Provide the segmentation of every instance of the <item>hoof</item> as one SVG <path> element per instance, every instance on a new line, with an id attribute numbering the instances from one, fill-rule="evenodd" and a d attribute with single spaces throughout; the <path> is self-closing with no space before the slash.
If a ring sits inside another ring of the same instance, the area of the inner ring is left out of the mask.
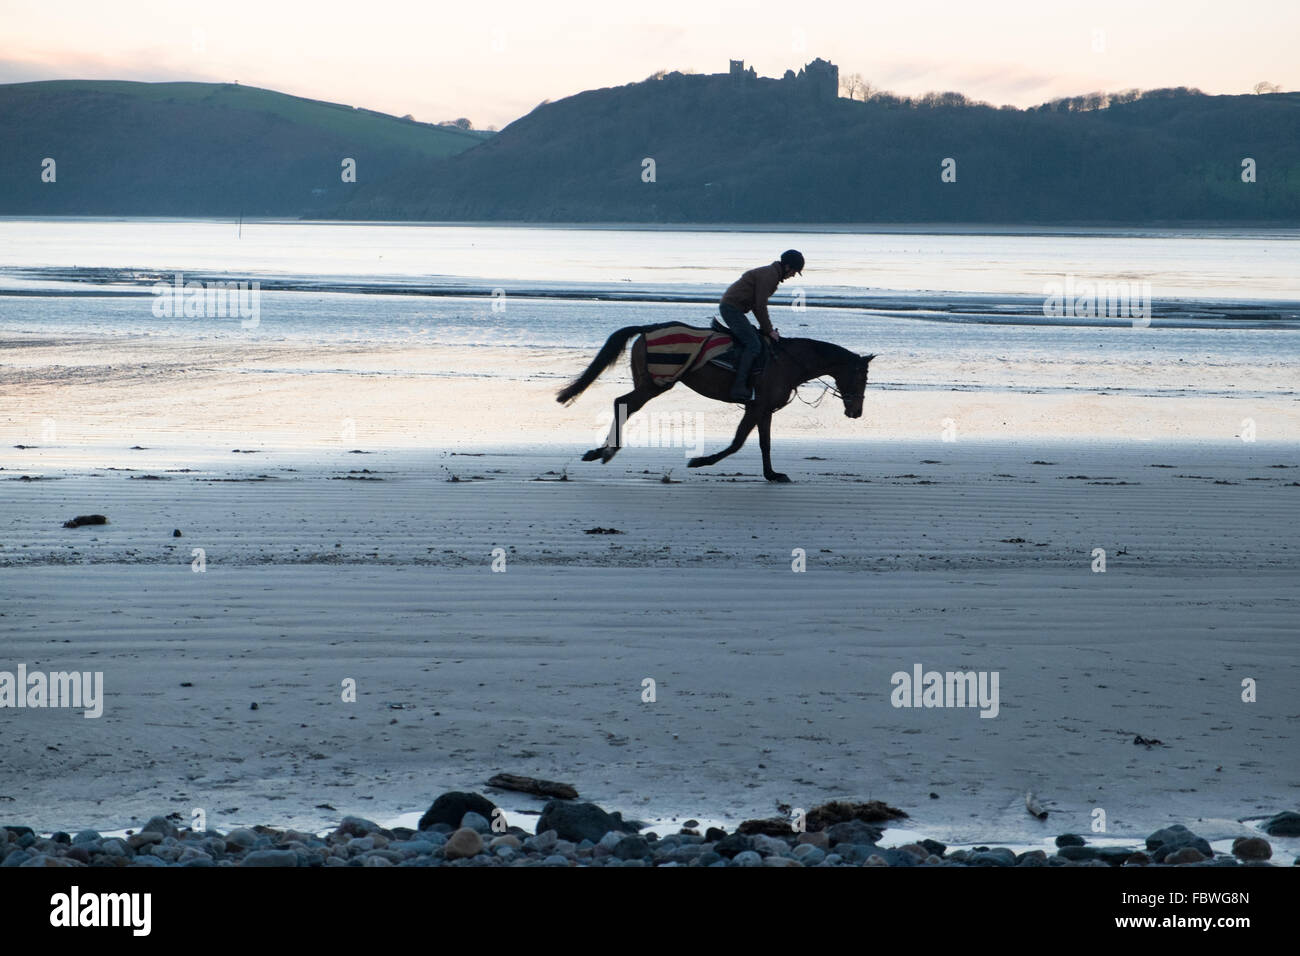
<path id="1" fill-rule="evenodd" d="M 786 474 L 773 472 L 764 476 L 769 481 L 777 483 L 791 483 L 791 479 Z"/>
<path id="2" fill-rule="evenodd" d="M 593 461 L 599 458 L 601 458 L 603 453 L 601 449 L 593 449 L 586 452 L 582 457 L 582 461 Z"/>
<path id="3" fill-rule="evenodd" d="M 696 457 L 690 459 L 687 464 L 687 468 L 695 468 L 705 466 L 710 463 L 703 457 Z"/>

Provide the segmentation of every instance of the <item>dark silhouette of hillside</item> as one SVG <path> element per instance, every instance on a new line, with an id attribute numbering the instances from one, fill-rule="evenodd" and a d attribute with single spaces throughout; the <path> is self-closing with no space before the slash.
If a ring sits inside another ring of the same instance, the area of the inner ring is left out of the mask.
<path id="1" fill-rule="evenodd" d="M 887 96 L 862 102 L 836 97 L 806 83 L 762 78 L 732 75 L 658 75 L 641 83 L 586 92 L 538 107 L 475 148 L 440 161 L 420 163 L 385 182 L 370 181 L 330 214 L 347 218 L 612 222 L 945 222 L 1002 223 L 1300 222 L 1300 93 L 1208 97 L 1195 91 L 1169 90 L 1117 96 L 1103 109 L 1097 96 L 1066 99 L 1029 110 L 970 104 L 959 94 L 937 94 L 918 102 Z M 940 181 L 944 158 L 956 160 L 956 182 Z M 1257 182 L 1242 182 L 1242 160 L 1255 159 Z M 644 159 L 654 159 L 655 182 L 643 182 Z"/>
<path id="2" fill-rule="evenodd" d="M 299 216 L 340 205 L 360 185 L 385 178 L 416 161 L 443 157 L 478 144 L 487 134 L 400 119 L 381 113 L 232 84 L 55 81 L 0 85 L 0 214 L 41 215 Z M 356 160 L 356 183 L 344 183 L 341 164 L 346 157 Z M 42 162 L 54 158 L 55 182 L 42 182 Z"/>

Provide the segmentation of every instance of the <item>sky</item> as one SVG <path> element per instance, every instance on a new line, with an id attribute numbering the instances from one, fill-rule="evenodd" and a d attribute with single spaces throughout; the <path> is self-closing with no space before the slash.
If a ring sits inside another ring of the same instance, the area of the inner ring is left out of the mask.
<path id="1" fill-rule="evenodd" d="M 1292 91 L 1300 87 L 1300 0 L 1096 0 L 979 0 L 882 2 L 654 0 L 587 0 L 456 2 L 224 0 L 220 2 L 117 0 L 0 0 L 0 83 L 72 78 L 232 82 L 433 121 L 468 117 L 477 128 L 503 127 L 545 100 L 642 80 L 659 69 L 725 73 L 729 59 L 742 59 L 762 76 L 778 76 L 819 56 L 883 89 L 906 95 L 954 89 L 976 100 L 1023 106 L 1097 90 L 1191 86 L 1208 93 L 1247 93 L 1262 79 Z"/>

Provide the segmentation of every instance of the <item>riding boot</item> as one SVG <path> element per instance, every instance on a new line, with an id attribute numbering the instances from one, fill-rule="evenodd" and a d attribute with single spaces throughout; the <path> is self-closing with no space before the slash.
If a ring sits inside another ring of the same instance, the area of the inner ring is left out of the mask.
<path id="1" fill-rule="evenodd" d="M 746 402 L 750 400 L 752 393 L 749 383 L 750 372 L 756 358 L 753 352 L 744 352 L 737 361 L 736 376 L 732 386 L 730 397 L 733 401 Z"/>

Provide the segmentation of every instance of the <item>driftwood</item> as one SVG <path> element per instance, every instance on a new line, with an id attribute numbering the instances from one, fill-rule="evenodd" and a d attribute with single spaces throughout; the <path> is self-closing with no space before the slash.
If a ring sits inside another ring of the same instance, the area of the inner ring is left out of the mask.
<path id="1" fill-rule="evenodd" d="M 1036 798 L 1034 793 L 1031 791 L 1026 793 L 1025 800 L 1027 811 L 1032 815 L 1041 820 L 1045 820 L 1048 816 L 1048 812 L 1044 809 Z"/>
<path id="2" fill-rule="evenodd" d="M 499 773 L 488 780 L 486 785 L 499 789 L 529 793 L 534 795 L 564 799 L 574 799 L 578 797 L 577 791 L 572 785 L 506 773 Z"/>

